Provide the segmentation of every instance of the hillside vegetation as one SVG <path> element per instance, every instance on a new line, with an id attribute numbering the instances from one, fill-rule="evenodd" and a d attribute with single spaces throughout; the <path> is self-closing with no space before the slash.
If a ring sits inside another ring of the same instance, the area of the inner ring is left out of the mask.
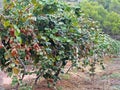
<path id="1" fill-rule="evenodd" d="M 94 20 L 99 22 L 100 24 L 100 26 L 104 32 L 111 35 L 116 35 L 114 34 L 120 35 L 120 0 L 82 0 L 82 2 L 80 2 L 80 5 L 82 10 L 85 14 L 85 16 L 86 16 L 93 19 Z"/>

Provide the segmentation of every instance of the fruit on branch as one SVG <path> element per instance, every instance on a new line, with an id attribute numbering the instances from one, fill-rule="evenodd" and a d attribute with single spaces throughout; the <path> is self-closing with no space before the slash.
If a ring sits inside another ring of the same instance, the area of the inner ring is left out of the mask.
<path id="1" fill-rule="evenodd" d="M 34 43 L 33 48 L 36 50 L 40 49 L 40 47 L 38 43 Z"/>
<path id="2" fill-rule="evenodd" d="M 12 37 L 16 36 L 15 35 L 15 31 L 14 28 L 10 28 L 9 32 Z"/>
<path id="3" fill-rule="evenodd" d="M 17 43 L 16 48 L 19 49 L 21 48 L 21 44 L 19 43 Z"/>
<path id="4" fill-rule="evenodd" d="M 18 56 L 18 52 L 16 48 L 13 48 L 11 51 L 11 55 L 14 57 Z"/>
<path id="5" fill-rule="evenodd" d="M 0 49 L 4 47 L 4 46 L 0 41 Z"/>

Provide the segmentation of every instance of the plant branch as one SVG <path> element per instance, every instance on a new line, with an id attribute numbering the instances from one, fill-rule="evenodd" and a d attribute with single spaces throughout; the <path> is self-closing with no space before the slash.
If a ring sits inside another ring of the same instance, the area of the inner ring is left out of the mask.
<path id="1" fill-rule="evenodd" d="M 39 78 L 43 75 L 44 71 L 41 71 L 35 80 L 34 86 L 35 85 L 36 85 Z"/>
<path id="2" fill-rule="evenodd" d="M 24 69 L 24 71 L 22 77 L 22 81 L 24 77 L 24 76 L 26 73 L 26 67 L 23 61 L 19 58 L 18 60 L 19 60 Z"/>

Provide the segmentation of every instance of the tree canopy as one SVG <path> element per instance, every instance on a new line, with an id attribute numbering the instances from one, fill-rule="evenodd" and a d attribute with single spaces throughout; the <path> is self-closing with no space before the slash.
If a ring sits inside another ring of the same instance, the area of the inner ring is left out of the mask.
<path id="1" fill-rule="evenodd" d="M 120 6 L 120 1 L 118 0 L 83 0 L 80 4 L 82 11 L 84 12 L 86 16 L 92 18 L 94 20 L 99 22 L 101 27 L 103 30 L 103 31 L 108 33 L 109 34 L 113 33 L 114 34 L 120 34 L 120 12 L 119 14 Z"/>

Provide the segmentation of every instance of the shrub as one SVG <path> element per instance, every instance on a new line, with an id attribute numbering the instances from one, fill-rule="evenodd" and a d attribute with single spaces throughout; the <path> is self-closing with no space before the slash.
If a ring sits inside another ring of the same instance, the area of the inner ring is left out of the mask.
<path id="1" fill-rule="evenodd" d="M 102 56 L 101 52 L 98 52 L 100 48 L 97 47 L 101 45 L 100 44 L 104 42 L 104 35 L 99 28 L 97 22 L 87 18 L 84 18 L 83 14 L 80 10 L 80 7 L 78 6 L 73 7 L 63 2 L 59 2 L 56 0 L 23 0 L 15 1 L 17 0 L 10 1 L 6 0 L 4 9 L 0 17 L 0 60 L 1 68 L 14 76 L 13 79 L 14 83 L 18 82 L 18 86 L 23 79 L 25 74 L 30 74 L 34 73 L 38 76 L 37 77 L 35 81 L 36 84 L 39 77 L 43 77 L 47 80 L 48 84 L 52 81 L 55 85 L 55 82 L 60 79 L 59 74 L 63 73 L 62 71 L 67 63 L 67 61 L 71 61 L 72 62 L 72 66 L 79 67 L 79 62 L 80 58 L 87 58 L 96 55 L 94 54 L 98 54 L 98 57 L 102 57 Z M 92 61 L 85 59 L 84 64 L 85 65 L 90 65 L 91 67 L 90 72 L 94 73 L 94 67 L 97 62 L 102 65 L 104 64 L 100 61 L 95 59 Z M 27 64 L 32 66 L 34 70 L 32 71 L 27 71 L 26 66 L 27 68 Z"/>

